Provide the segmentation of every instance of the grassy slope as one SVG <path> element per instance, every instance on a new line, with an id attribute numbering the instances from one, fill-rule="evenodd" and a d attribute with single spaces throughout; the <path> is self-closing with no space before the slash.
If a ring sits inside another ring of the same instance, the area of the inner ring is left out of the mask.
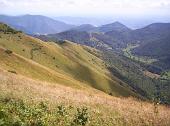
<path id="1" fill-rule="evenodd" d="M 142 126 L 144 125 L 155 126 L 159 125 L 164 126 L 168 126 L 170 123 L 170 111 L 167 107 L 160 105 L 154 105 L 150 103 L 139 101 L 132 98 L 120 98 L 112 97 L 101 92 L 96 90 L 90 91 L 73 89 L 73 88 L 62 86 L 64 85 L 58 85 L 54 83 L 46 83 L 38 81 L 33 80 L 20 75 L 15 75 L 0 69 L 0 113 L 5 112 L 9 110 L 8 117 L 13 116 L 13 119 L 15 119 L 15 122 L 24 118 L 24 112 L 27 116 L 28 120 L 31 110 L 30 108 L 25 112 L 22 102 L 19 104 L 20 102 L 16 104 L 14 103 L 10 104 L 10 99 L 12 98 L 16 100 L 21 98 L 28 106 L 32 107 L 36 107 L 36 105 L 42 101 L 49 104 L 49 111 L 45 111 L 43 120 L 47 122 L 47 124 L 56 125 L 68 125 L 77 112 L 73 111 L 77 108 L 85 107 L 89 108 L 88 109 L 89 118 L 90 122 L 87 123 L 87 126 L 96 126 L 100 125 L 105 126 L 125 126 L 123 125 L 130 126 Z M 63 111 L 65 114 L 59 118 L 55 109 L 57 105 L 61 105 L 66 107 L 66 114 L 63 109 Z M 32 110 L 34 114 L 43 112 L 40 108 Z M 15 107 L 16 105 L 17 109 L 13 109 L 12 108 Z M 48 118 L 48 114 L 52 114 L 49 116 Z M 19 112 L 14 113 L 18 110 Z M 1 124 L 3 121 L 1 119 Z M 10 111 L 12 109 L 12 113 Z M 49 117 L 49 121 L 47 120 Z"/>
<path id="2" fill-rule="evenodd" d="M 69 42 L 58 45 L 52 42 L 48 43 L 43 42 L 38 39 L 33 38 L 25 35 L 21 33 L 13 34 L 3 34 L 1 31 L 0 36 L 0 47 L 11 50 L 17 54 L 13 58 L 6 56 L 1 55 L 1 62 L 3 68 L 8 70 L 11 69 L 15 71 L 20 74 L 36 79 L 52 82 L 56 82 L 62 84 L 72 85 L 76 86 L 81 87 L 82 84 L 86 84 L 91 86 L 109 93 L 110 91 L 113 95 L 120 96 L 125 96 L 136 95 L 131 92 L 129 88 L 120 86 L 119 84 L 121 81 L 116 78 L 111 78 L 111 75 L 105 67 L 103 61 L 98 58 L 90 53 L 85 49 L 89 47 L 84 47 Z M 42 67 L 45 67 L 45 70 L 42 70 Z M 72 79 L 71 83 L 67 82 Z M 39 64 L 34 65 L 35 62 Z M 30 61 L 31 58 L 34 61 Z M 96 50 L 89 48 L 94 51 Z M 18 56 L 21 57 L 23 58 L 18 58 Z M 31 62 L 35 61 L 34 63 Z"/>
<path id="3" fill-rule="evenodd" d="M 20 74 L 31 78 L 43 81 L 52 82 L 60 83 L 64 85 L 70 86 L 78 88 L 80 88 L 82 87 L 80 82 L 75 80 L 68 76 L 64 75 L 63 75 L 52 70 L 37 63 L 27 59 L 14 53 L 12 54 L 7 54 L 3 48 L 0 48 L 0 53 L 1 53 L 0 57 L 1 61 L 0 59 L 1 69 L 2 67 L 5 71 L 6 70 L 13 72 L 16 72 L 16 74 Z"/>

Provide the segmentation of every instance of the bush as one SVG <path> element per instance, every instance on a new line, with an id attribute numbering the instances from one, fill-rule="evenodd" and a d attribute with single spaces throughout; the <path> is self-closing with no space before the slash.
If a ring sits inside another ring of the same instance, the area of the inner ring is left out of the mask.
<path id="1" fill-rule="evenodd" d="M 64 40 L 58 40 L 55 42 L 61 45 L 67 42 Z"/>
<path id="2" fill-rule="evenodd" d="M 23 38 L 19 35 L 18 37 L 21 39 Z"/>
<path id="3" fill-rule="evenodd" d="M 83 126 L 87 124 L 89 120 L 89 115 L 87 111 L 89 109 L 85 108 L 81 108 L 83 109 L 77 108 L 77 114 L 75 115 L 75 119 L 73 121 L 74 124 L 79 125 L 83 125 Z"/>
<path id="4" fill-rule="evenodd" d="M 66 108 L 63 106 L 61 105 L 57 107 L 57 114 L 60 114 L 58 115 L 63 116 L 67 114 L 66 112 Z"/>
<path id="5" fill-rule="evenodd" d="M 112 96 L 114 95 L 110 92 L 109 95 Z"/>
<path id="6" fill-rule="evenodd" d="M 12 70 L 8 70 L 8 72 L 15 74 L 17 74 L 17 72 Z"/>
<path id="7" fill-rule="evenodd" d="M 6 51 L 5 49 L 5 53 L 10 54 L 14 53 L 12 51 L 7 49 Z"/>

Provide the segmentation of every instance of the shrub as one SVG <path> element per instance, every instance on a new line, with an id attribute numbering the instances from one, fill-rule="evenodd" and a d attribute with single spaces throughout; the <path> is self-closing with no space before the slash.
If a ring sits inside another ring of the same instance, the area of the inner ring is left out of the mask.
<path id="1" fill-rule="evenodd" d="M 5 53 L 10 54 L 14 53 L 12 51 L 7 49 L 6 51 L 5 49 Z"/>
<path id="2" fill-rule="evenodd" d="M 22 37 L 19 35 L 18 37 L 21 39 Z"/>
<path id="3" fill-rule="evenodd" d="M 8 70 L 8 72 L 15 74 L 17 74 L 17 72 L 12 70 Z"/>
<path id="4" fill-rule="evenodd" d="M 77 108 L 77 114 L 75 115 L 75 119 L 73 121 L 74 124 L 79 125 L 83 125 L 83 126 L 87 124 L 89 120 L 89 115 L 87 111 L 89 109 L 85 108 L 81 108 L 83 109 Z"/>
<path id="5" fill-rule="evenodd" d="M 110 92 L 109 95 L 112 96 L 114 95 Z"/>
<path id="6" fill-rule="evenodd" d="M 44 111 L 48 111 L 48 105 L 44 102 L 40 102 L 39 105 L 40 108 Z"/>
<path id="7" fill-rule="evenodd" d="M 57 43 L 62 45 L 63 44 L 67 42 L 64 40 L 58 40 L 56 41 Z"/>
<path id="8" fill-rule="evenodd" d="M 61 116 L 63 116 L 67 114 L 66 109 L 64 106 L 61 105 L 57 107 L 57 113 Z"/>

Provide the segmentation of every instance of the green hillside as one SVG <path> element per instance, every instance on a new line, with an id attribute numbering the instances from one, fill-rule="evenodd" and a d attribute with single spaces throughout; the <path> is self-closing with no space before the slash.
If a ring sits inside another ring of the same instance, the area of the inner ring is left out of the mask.
<path id="1" fill-rule="evenodd" d="M 96 50 L 91 48 L 74 44 L 70 42 L 66 42 L 58 44 L 51 42 L 47 43 L 29 36 L 19 33 L 15 34 L 11 33 L 6 34 L 2 31 L 0 34 L 0 43 L 2 53 L 1 54 L 1 67 L 6 70 L 10 70 L 14 71 L 19 74 L 33 78 L 46 81 L 52 82 L 56 82 L 60 84 L 65 84 L 74 86 L 78 83 L 79 87 L 83 85 L 89 85 L 95 88 L 117 96 L 126 96 L 135 95 L 131 90 L 129 86 L 121 81 L 117 77 L 112 77 L 110 72 L 105 66 L 104 62 L 100 59 L 91 53 L 89 50 L 96 51 Z M 5 50 L 11 50 L 13 53 L 8 56 L 5 52 Z M 72 80 L 70 83 L 67 81 Z M 120 83 L 123 84 L 124 85 L 120 85 Z M 74 83 L 76 84 L 71 84 Z"/>

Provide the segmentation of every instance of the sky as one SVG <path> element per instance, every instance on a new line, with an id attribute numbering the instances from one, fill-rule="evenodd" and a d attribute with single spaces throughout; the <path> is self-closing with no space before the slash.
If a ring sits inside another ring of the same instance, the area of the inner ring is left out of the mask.
<path id="1" fill-rule="evenodd" d="M 0 13 L 3 14 L 13 15 L 32 14 L 39 14 L 53 16 L 111 16 L 115 15 L 126 16 L 150 16 L 154 15 L 163 16 L 169 16 L 170 10 L 170 0 L 0 0 Z"/>
<path id="2" fill-rule="evenodd" d="M 114 21 L 118 21 L 132 28 L 140 28 L 145 26 L 146 25 L 157 22 L 170 22 L 170 0 L 0 0 L 0 14 L 11 15 L 15 15 L 13 16 L 20 15 L 30 14 L 35 15 L 42 15 L 54 18 L 58 20 L 63 21 L 70 24 L 79 25 L 84 23 L 88 23 L 98 26 L 96 25 L 101 25 L 109 23 L 111 23 Z"/>

